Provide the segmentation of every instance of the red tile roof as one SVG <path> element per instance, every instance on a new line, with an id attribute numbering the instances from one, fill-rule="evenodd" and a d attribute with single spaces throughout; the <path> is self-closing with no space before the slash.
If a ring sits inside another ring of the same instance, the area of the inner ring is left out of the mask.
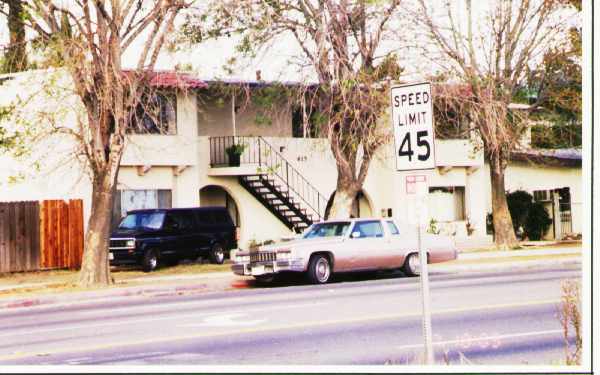
<path id="1" fill-rule="evenodd" d="M 146 73 L 149 75 L 150 86 L 160 88 L 176 88 L 181 89 L 204 88 L 208 87 L 207 83 L 200 79 L 190 74 L 172 71 L 154 71 Z M 124 70 L 124 74 L 131 74 L 135 71 L 129 70 Z"/>

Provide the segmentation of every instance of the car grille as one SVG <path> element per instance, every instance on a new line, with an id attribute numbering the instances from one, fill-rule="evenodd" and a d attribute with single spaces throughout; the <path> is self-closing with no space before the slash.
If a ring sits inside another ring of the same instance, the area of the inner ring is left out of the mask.
<path id="1" fill-rule="evenodd" d="M 131 239 L 110 239 L 109 246 L 111 248 L 122 248 L 127 247 L 127 241 Z"/>
<path id="2" fill-rule="evenodd" d="M 260 252 L 256 253 L 251 253 L 250 256 L 250 261 L 252 262 L 256 262 L 275 261 L 276 259 L 276 253 L 274 252 Z"/>

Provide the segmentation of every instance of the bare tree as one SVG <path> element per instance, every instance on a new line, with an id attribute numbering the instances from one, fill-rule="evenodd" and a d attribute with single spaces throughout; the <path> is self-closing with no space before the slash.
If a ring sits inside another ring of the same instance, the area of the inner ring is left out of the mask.
<path id="1" fill-rule="evenodd" d="M 70 76 L 76 93 L 85 108 L 86 118 L 80 120 L 77 127 L 72 133 L 82 150 L 92 181 L 92 207 L 85 237 L 84 253 L 79 279 L 79 285 L 108 284 L 112 282 L 108 265 L 108 243 L 114 194 L 127 131 L 136 113 L 153 76 L 151 72 L 168 35 L 172 31 L 175 18 L 181 10 L 189 6 L 187 2 L 180 0 L 163 0 L 145 1 L 129 0 L 93 1 L 83 0 L 75 1 L 67 7 L 63 1 L 30 0 L 23 5 L 28 15 L 27 23 L 55 53 Z M 123 54 L 137 43 L 141 46 L 134 69 L 125 73 L 122 68 Z"/>
<path id="2" fill-rule="evenodd" d="M 418 10 L 412 13 L 419 26 L 423 28 L 430 42 L 427 46 L 426 55 L 438 64 L 441 71 L 468 90 L 463 96 L 470 120 L 483 142 L 485 156 L 489 162 L 492 192 L 493 221 L 497 246 L 504 249 L 512 248 L 518 245 L 513 229 L 505 194 L 505 171 L 510 159 L 511 152 L 517 147 L 526 124 L 509 107 L 518 89 L 522 85 L 531 66 L 539 62 L 545 52 L 560 38 L 564 38 L 566 14 L 563 2 L 549 0 L 525 0 L 521 1 L 499 0 L 476 4 L 488 9 L 479 9 L 475 23 L 473 19 L 474 8 L 470 0 L 430 4 L 423 0 L 418 0 Z M 467 17 L 458 17 L 458 10 L 462 8 Z"/>
<path id="3" fill-rule="evenodd" d="M 206 17 L 190 20 L 181 32 L 194 42 L 209 37 L 237 34 L 241 35 L 241 42 L 237 49 L 243 53 L 255 53 L 257 48 L 269 46 L 272 41 L 287 37 L 294 41 L 299 50 L 302 63 L 311 68 L 318 80 L 318 85 L 303 92 L 303 101 L 312 103 L 317 113 L 311 114 L 320 120 L 319 127 L 329 140 L 331 150 L 335 158 L 338 172 L 336 191 L 329 217 L 345 218 L 350 216 L 352 204 L 358 192 L 362 189 L 372 159 L 378 148 L 387 141 L 387 127 L 378 126 L 378 122 L 389 105 L 387 88 L 391 80 L 398 80 L 402 70 L 398 65 L 396 56 L 381 50 L 381 44 L 390 28 L 390 23 L 399 7 L 400 0 L 393 0 L 384 2 L 361 0 L 356 1 L 344 0 L 229 0 L 212 2 L 208 19 L 213 20 L 213 27 L 209 30 L 197 27 Z"/>

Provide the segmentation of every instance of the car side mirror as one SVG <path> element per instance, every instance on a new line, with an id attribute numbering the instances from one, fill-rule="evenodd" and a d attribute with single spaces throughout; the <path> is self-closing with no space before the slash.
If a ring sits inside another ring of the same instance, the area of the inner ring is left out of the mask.
<path id="1" fill-rule="evenodd" d="M 351 238 L 359 238 L 361 237 L 361 233 L 357 231 L 351 233 Z"/>

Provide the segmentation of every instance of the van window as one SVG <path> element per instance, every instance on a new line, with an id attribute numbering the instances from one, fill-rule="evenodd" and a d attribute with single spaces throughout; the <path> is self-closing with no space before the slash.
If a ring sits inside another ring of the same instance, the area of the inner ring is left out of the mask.
<path id="1" fill-rule="evenodd" d="M 212 212 L 204 210 L 202 211 L 196 211 L 196 215 L 199 225 L 213 225 L 214 223 L 214 218 L 212 214 Z"/>
<path id="2" fill-rule="evenodd" d="M 195 230 L 195 219 L 191 211 L 173 211 L 168 214 L 168 219 L 167 224 L 177 223 L 179 229 L 184 231 Z"/>
<path id="3" fill-rule="evenodd" d="M 220 210 L 213 212 L 215 219 L 216 223 L 219 224 L 231 224 L 231 220 L 227 212 Z"/>

